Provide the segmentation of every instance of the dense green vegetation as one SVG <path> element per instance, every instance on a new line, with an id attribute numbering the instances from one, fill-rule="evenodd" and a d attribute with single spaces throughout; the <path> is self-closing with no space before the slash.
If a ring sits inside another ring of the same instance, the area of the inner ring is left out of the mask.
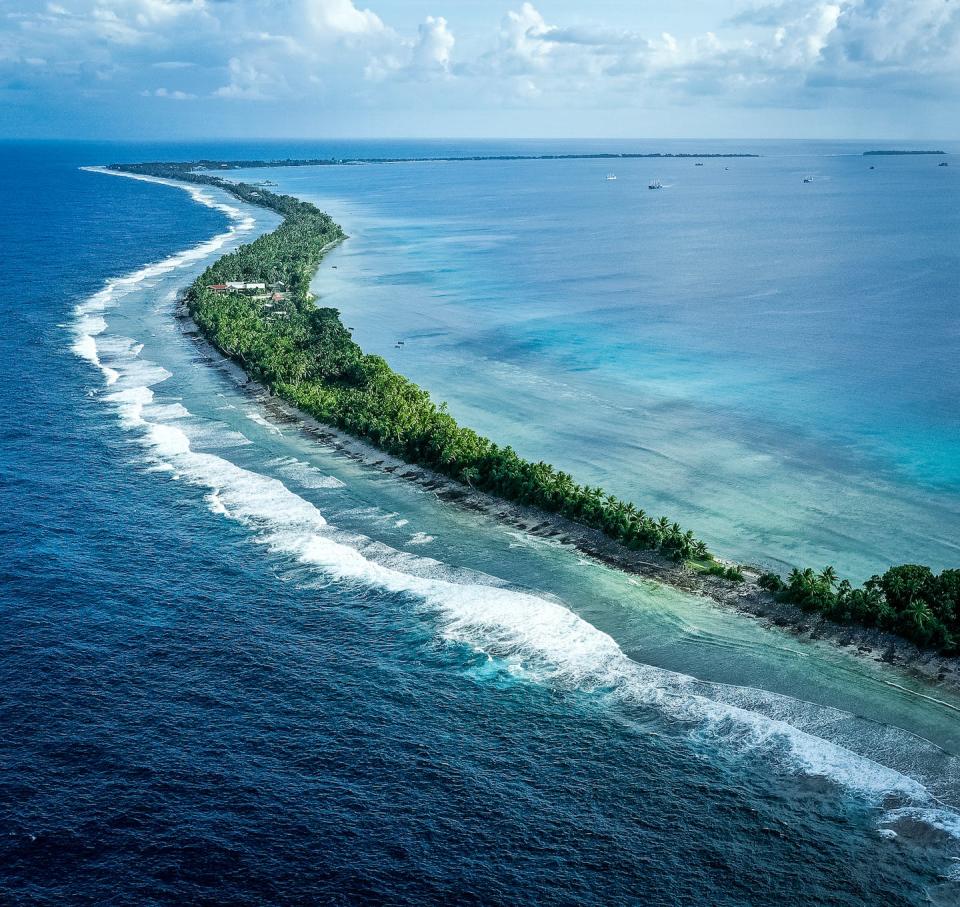
<path id="1" fill-rule="evenodd" d="M 215 185 L 237 196 L 283 214 L 284 222 L 275 230 L 219 259 L 193 283 L 187 298 L 190 313 L 206 337 L 276 393 L 318 418 L 409 462 L 416 463 L 503 498 L 566 516 L 635 549 L 655 549 L 678 560 L 709 557 L 705 544 L 664 516 L 658 519 L 598 488 L 577 484 L 571 476 L 543 462 L 534 463 L 459 424 L 421 388 L 394 372 L 382 357 L 364 354 L 344 327 L 336 310 L 316 307 L 307 289 L 324 247 L 344 237 L 339 226 L 311 204 L 245 184 L 234 183 L 190 169 L 190 165 L 164 164 L 156 165 L 115 165 L 116 169 Z M 281 283 L 287 297 L 278 304 L 209 288 L 232 281 Z"/>
<path id="2" fill-rule="evenodd" d="M 881 576 L 875 575 L 860 588 L 855 588 L 845 579 L 840 581 L 831 566 L 816 574 L 812 569 L 791 571 L 785 583 L 777 574 L 764 573 L 759 582 L 783 600 L 796 604 L 806 611 L 818 612 L 835 621 L 874 627 L 897 633 L 921 645 L 954 652 L 960 647 L 960 570 L 946 570 L 936 576 L 928 567 L 919 565 L 901 565 L 890 569 Z"/>
<path id="3" fill-rule="evenodd" d="M 729 565 L 714 562 L 710 564 L 704 572 L 716 576 L 735 582 L 742 582 L 744 578 L 742 567 L 735 565 Z"/>
<path id="4" fill-rule="evenodd" d="M 482 491 L 563 516 L 601 532 L 631 549 L 657 550 L 679 561 L 693 560 L 700 571 L 737 583 L 743 580 L 742 568 L 715 562 L 702 541 L 664 516 L 657 519 L 596 487 L 580 485 L 569 475 L 541 461 L 535 463 L 457 423 L 443 404 L 437 406 L 423 389 L 393 371 L 382 357 L 366 354 L 354 342 L 335 309 L 316 307 L 308 287 L 325 248 L 345 237 L 340 227 L 312 204 L 195 170 L 196 164 L 160 163 L 156 164 L 113 165 L 113 169 L 217 186 L 241 199 L 274 210 L 285 218 L 279 228 L 219 259 L 196 280 L 187 293 L 189 312 L 206 337 L 275 393 L 316 417 L 408 462 L 421 464 Z M 855 588 L 829 567 L 821 572 L 794 570 L 785 581 L 772 572 L 761 575 L 760 584 L 781 599 L 840 622 L 892 630 L 923 646 L 954 652 L 960 645 L 960 570 L 946 570 L 937 577 L 926 567 L 903 564 Z M 280 300 L 211 288 L 231 281 L 264 282 L 283 294 Z"/>

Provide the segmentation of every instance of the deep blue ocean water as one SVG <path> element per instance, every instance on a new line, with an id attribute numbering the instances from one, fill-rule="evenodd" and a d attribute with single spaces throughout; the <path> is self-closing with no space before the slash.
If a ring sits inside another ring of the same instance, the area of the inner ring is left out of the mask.
<path id="1" fill-rule="evenodd" d="M 150 158 L 324 154 L 322 147 L 0 145 L 0 243 L 9 277 L 0 336 L 0 544 L 0 901 L 7 903 L 264 903 L 955 904 L 958 897 L 960 700 L 821 646 L 804 645 L 698 600 L 582 562 L 571 550 L 528 538 L 441 504 L 425 491 L 360 467 L 269 419 L 183 334 L 173 315 L 174 294 L 208 261 L 277 221 L 230 199 L 80 170 L 80 165 Z M 353 203 L 367 213 L 341 258 L 355 268 L 373 204 L 359 195 Z M 434 153 L 433 145 L 404 147 L 411 154 Z"/>

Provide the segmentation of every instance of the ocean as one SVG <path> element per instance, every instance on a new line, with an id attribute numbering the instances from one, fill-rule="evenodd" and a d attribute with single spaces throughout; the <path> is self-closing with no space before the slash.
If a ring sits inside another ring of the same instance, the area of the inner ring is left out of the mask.
<path id="1" fill-rule="evenodd" d="M 0 472 L 3 591 L 0 661 L 0 901 L 42 903 L 955 904 L 960 896 L 960 698 L 685 595 L 584 561 L 576 552 L 445 505 L 424 489 L 363 467 L 267 416 L 183 332 L 173 313 L 177 292 L 218 255 L 276 225 L 278 219 L 215 190 L 182 189 L 79 169 L 112 161 L 206 157 L 398 156 L 539 151 L 546 143 L 323 143 L 141 145 L 2 144 L 0 241 L 9 280 L 3 303 Z M 398 164 L 243 173 L 324 204 L 352 237 L 325 260 L 314 289 L 342 311 L 360 343 L 433 391 L 463 421 L 697 529 L 719 553 L 777 564 L 826 560 L 858 576 L 906 559 L 949 565 L 957 532 L 956 381 L 956 173 L 927 158 L 862 160 L 860 146 L 744 143 L 764 157 L 723 161 L 570 161 Z M 692 150 L 689 143 L 631 143 L 631 149 Z"/>

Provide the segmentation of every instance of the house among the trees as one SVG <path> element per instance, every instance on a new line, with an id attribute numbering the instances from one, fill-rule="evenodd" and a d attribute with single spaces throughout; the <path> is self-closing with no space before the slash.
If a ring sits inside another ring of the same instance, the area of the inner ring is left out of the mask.
<path id="1" fill-rule="evenodd" d="M 262 282 L 229 281 L 221 284 L 208 285 L 208 289 L 214 293 L 237 292 L 243 292 L 250 291 L 254 292 L 266 290 L 266 283 Z"/>

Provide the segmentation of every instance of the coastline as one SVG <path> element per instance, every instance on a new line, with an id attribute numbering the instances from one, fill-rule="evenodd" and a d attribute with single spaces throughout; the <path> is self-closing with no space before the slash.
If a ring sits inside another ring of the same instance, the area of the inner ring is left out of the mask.
<path id="1" fill-rule="evenodd" d="M 207 303 L 217 299 L 197 286 L 204 280 L 220 285 L 237 269 L 247 279 L 264 277 L 262 261 L 251 251 L 254 260 L 216 271 L 229 256 L 220 259 L 181 297 L 179 317 L 188 319 L 187 332 L 206 345 L 208 362 L 224 365 L 233 380 L 279 422 L 298 425 L 302 431 L 356 461 L 421 485 L 439 498 L 536 537 L 571 546 L 582 555 L 606 566 L 696 595 L 718 607 L 729 608 L 810 641 L 822 641 L 853 654 L 899 668 L 902 674 L 941 688 L 960 692 L 960 656 L 942 654 L 936 647 L 922 648 L 899 634 L 875 628 L 880 621 L 837 623 L 825 616 L 820 603 L 804 610 L 784 595 L 771 595 L 768 575 L 748 566 L 730 564 L 707 553 L 708 560 L 724 577 L 696 571 L 674 549 L 659 541 L 656 546 L 634 545 L 634 539 L 612 531 L 605 521 L 579 521 L 559 515 L 561 508 L 539 510 L 537 504 L 515 503 L 530 497 L 502 493 L 498 486 L 479 492 L 471 482 L 475 469 L 438 472 L 430 458 L 405 458 L 402 444 L 392 456 L 364 439 L 366 431 L 350 434 L 353 422 L 342 423 L 336 409 L 329 411 L 343 431 L 302 410 L 299 394 L 288 400 L 299 384 L 285 385 L 283 375 L 258 383 L 236 360 L 264 375 L 255 354 L 249 364 L 228 332 L 226 348 L 219 344 L 216 331 L 207 332 L 195 318 L 198 291 Z M 258 249 L 265 240 L 274 244 L 270 253 L 296 270 L 296 303 L 304 326 L 315 316 L 347 338 L 336 310 L 316 308 L 302 276 L 315 271 L 322 253 L 346 236 L 339 226 L 312 205 L 291 196 L 279 196 L 246 184 L 191 173 L 187 164 L 147 165 L 112 166 L 107 171 L 187 188 L 193 183 L 213 185 L 248 203 L 272 210 L 284 217 L 279 228 L 237 251 Z M 345 341 L 361 359 L 397 382 L 394 391 L 424 393 L 376 356 L 367 356 L 351 341 Z M 691 547 L 695 538 L 673 523 L 670 537 Z M 497 450 L 497 445 L 461 427 L 441 410 L 454 429 Z M 811 569 L 790 574 L 817 590 L 818 579 Z M 290 249 L 277 238 L 296 220 L 302 233 L 285 236 Z M 380 421 L 383 403 L 392 404 L 384 397 L 366 416 Z M 508 446 L 514 464 L 535 470 L 538 466 L 518 458 Z M 317 233 L 312 244 L 301 248 L 303 239 Z M 573 485 L 581 494 L 592 495 L 591 488 Z M 320 337 L 320 355 L 328 355 L 323 349 L 329 338 Z M 228 324 L 235 322 L 234 314 L 221 312 Z M 319 393 L 330 393 L 320 382 Z M 274 391 L 289 398 L 281 401 Z M 913 570 L 911 565 L 893 569 Z"/>
<path id="2" fill-rule="evenodd" d="M 868 659 L 925 684 L 960 695 L 960 658 L 922 649 L 902 637 L 876 628 L 836 623 L 817 613 L 805 612 L 796 605 L 782 601 L 756 583 L 758 573 L 746 571 L 744 582 L 734 583 L 695 571 L 653 550 L 631 550 L 599 531 L 528 505 L 510 502 L 473 488 L 423 466 L 411 464 L 324 423 L 272 393 L 210 342 L 193 320 L 181 296 L 174 313 L 184 336 L 193 342 L 206 364 L 219 370 L 267 413 L 274 422 L 290 427 L 367 468 L 384 472 L 433 492 L 439 500 L 535 537 L 568 546 L 584 557 L 628 575 L 666 585 L 699 597 L 711 606 L 732 610 L 759 621 L 765 627 L 792 635 L 799 640 L 827 643 L 852 657 Z"/>

